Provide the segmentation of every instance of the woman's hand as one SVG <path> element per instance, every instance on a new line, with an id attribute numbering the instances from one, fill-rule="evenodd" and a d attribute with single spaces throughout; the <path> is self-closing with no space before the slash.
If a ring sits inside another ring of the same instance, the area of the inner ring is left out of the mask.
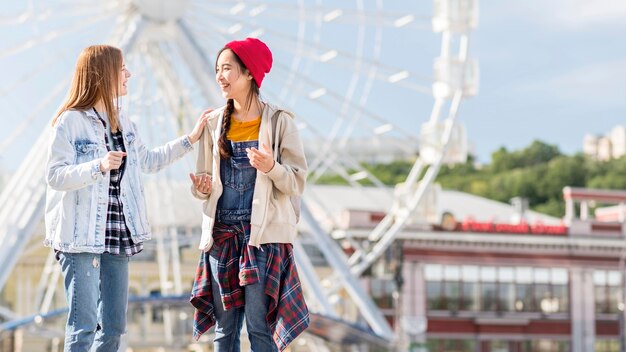
<path id="1" fill-rule="evenodd" d="M 203 174 L 195 175 L 191 172 L 189 175 L 192 182 L 194 186 L 200 193 L 207 194 L 211 193 L 212 187 L 212 177 L 207 174 Z"/>
<path id="2" fill-rule="evenodd" d="M 109 151 L 105 156 L 105 157 L 101 159 L 100 164 L 100 171 L 105 173 L 111 170 L 119 169 L 121 165 L 123 159 L 126 155 L 126 152 L 116 151 Z"/>
<path id="3" fill-rule="evenodd" d="M 209 115 L 209 113 L 213 111 L 213 109 L 207 109 L 201 114 L 194 127 L 191 133 L 188 134 L 189 139 L 192 144 L 196 143 L 200 138 L 203 132 L 207 122 Z"/>
<path id="4" fill-rule="evenodd" d="M 253 147 L 251 148 L 246 148 L 247 155 L 250 161 L 251 166 L 255 167 L 258 170 L 266 173 L 272 170 L 275 162 L 273 158 L 273 154 L 271 149 L 267 146 L 262 143 L 260 145 L 262 150 Z"/>

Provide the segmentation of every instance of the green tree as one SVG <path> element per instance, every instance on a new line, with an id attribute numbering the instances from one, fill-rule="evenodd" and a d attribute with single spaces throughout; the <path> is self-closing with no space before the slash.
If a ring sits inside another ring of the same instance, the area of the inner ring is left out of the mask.
<path id="1" fill-rule="evenodd" d="M 528 146 L 520 150 L 510 151 L 503 147 L 493 152 L 491 163 L 481 167 L 477 166 L 472 156 L 465 163 L 442 166 L 436 180 L 443 188 L 461 191 L 503 202 L 509 202 L 511 198 L 520 196 L 528 199 L 531 209 L 555 216 L 562 216 L 564 209 L 562 190 L 565 186 L 613 189 L 626 189 L 626 157 L 609 161 L 597 161 L 580 154 L 570 156 L 562 154 L 556 146 L 539 141 L 534 141 Z M 405 180 L 413 163 L 409 161 L 395 161 L 390 163 L 378 164 L 366 164 L 362 165 L 386 185 L 393 185 Z M 337 175 L 324 175 L 318 183 L 339 184 L 347 184 L 347 182 Z M 362 184 L 370 184 L 366 179 Z"/>

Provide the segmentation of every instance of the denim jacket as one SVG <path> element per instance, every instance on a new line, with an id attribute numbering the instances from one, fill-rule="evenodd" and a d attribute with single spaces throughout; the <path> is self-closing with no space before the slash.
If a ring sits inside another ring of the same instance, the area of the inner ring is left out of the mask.
<path id="1" fill-rule="evenodd" d="M 109 172 L 103 173 L 99 170 L 100 161 L 107 153 L 105 141 L 105 127 L 91 108 L 85 111 L 70 110 L 63 112 L 52 129 L 49 145 L 45 176 L 47 185 L 45 218 L 46 232 L 45 245 L 61 251 L 75 253 L 79 252 L 100 253 L 104 252 L 106 222 L 109 197 Z M 157 172 L 194 149 L 186 135 L 151 150 L 147 149 L 138 135 L 135 124 L 120 113 L 120 123 L 127 156 L 124 174 L 120 186 L 124 215 L 134 243 L 142 242 L 151 238 L 150 227 L 148 222 L 144 192 L 140 171 L 151 173 Z"/>

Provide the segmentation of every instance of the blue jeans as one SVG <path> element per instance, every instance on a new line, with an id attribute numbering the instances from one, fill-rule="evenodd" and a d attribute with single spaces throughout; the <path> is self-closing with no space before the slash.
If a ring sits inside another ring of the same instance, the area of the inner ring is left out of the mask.
<path id="1" fill-rule="evenodd" d="M 102 254 L 82 253 L 69 253 L 59 252 L 59 259 L 64 277 L 64 285 L 69 309 L 65 334 L 65 352 L 87 351 L 110 352 L 117 352 L 119 348 L 121 335 L 125 333 L 128 296 L 128 270 L 129 258 L 125 256 L 111 255 L 107 253 Z"/>
<path id="2" fill-rule="evenodd" d="M 245 307 L 235 308 L 225 311 L 221 301 L 217 278 L 217 249 L 214 245 L 210 252 L 209 262 L 211 267 L 211 283 L 215 309 L 216 321 L 214 347 L 214 352 L 223 352 L 240 351 L 240 333 L 244 318 L 245 320 L 252 351 L 256 352 L 277 351 L 271 332 L 266 319 L 269 303 L 269 296 L 264 293 L 266 278 L 267 251 L 254 248 L 259 274 L 259 282 L 252 285 L 243 286 L 245 297 Z"/>

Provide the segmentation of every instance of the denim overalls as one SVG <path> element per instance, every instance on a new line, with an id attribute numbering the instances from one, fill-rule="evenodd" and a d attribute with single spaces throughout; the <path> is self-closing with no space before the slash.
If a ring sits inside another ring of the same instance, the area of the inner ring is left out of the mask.
<path id="1" fill-rule="evenodd" d="M 276 346 L 266 320 L 270 298 L 265 293 L 267 250 L 255 248 L 256 263 L 259 269 L 259 283 L 243 286 L 245 294 L 245 306 L 225 311 L 220 300 L 220 295 L 216 273 L 218 272 L 218 254 L 220 249 L 218 245 L 213 245 L 210 251 L 211 283 L 217 322 L 215 329 L 214 351 L 239 351 L 240 342 L 239 337 L 245 315 L 247 329 L 251 346 L 253 351 L 277 351 Z M 220 175 L 223 186 L 223 192 L 217 204 L 216 222 L 226 225 L 243 227 L 243 234 L 236 239 L 241 247 L 248 244 L 250 233 L 250 223 L 252 208 L 252 201 L 257 171 L 250 163 L 245 148 L 258 147 L 258 140 L 253 141 L 235 142 L 230 141 L 233 156 L 229 159 L 221 159 L 220 168 Z"/>
<path id="2" fill-rule="evenodd" d="M 253 141 L 235 142 L 229 141 L 232 149 L 232 157 L 228 160 L 222 159 L 220 165 L 220 176 L 223 186 L 223 193 L 218 201 L 217 208 L 216 221 L 225 224 L 241 224 L 242 221 L 249 224 L 251 216 L 252 206 L 252 200 L 256 178 L 256 174 L 257 170 L 251 166 L 245 148 L 258 147 L 258 141 Z"/>

